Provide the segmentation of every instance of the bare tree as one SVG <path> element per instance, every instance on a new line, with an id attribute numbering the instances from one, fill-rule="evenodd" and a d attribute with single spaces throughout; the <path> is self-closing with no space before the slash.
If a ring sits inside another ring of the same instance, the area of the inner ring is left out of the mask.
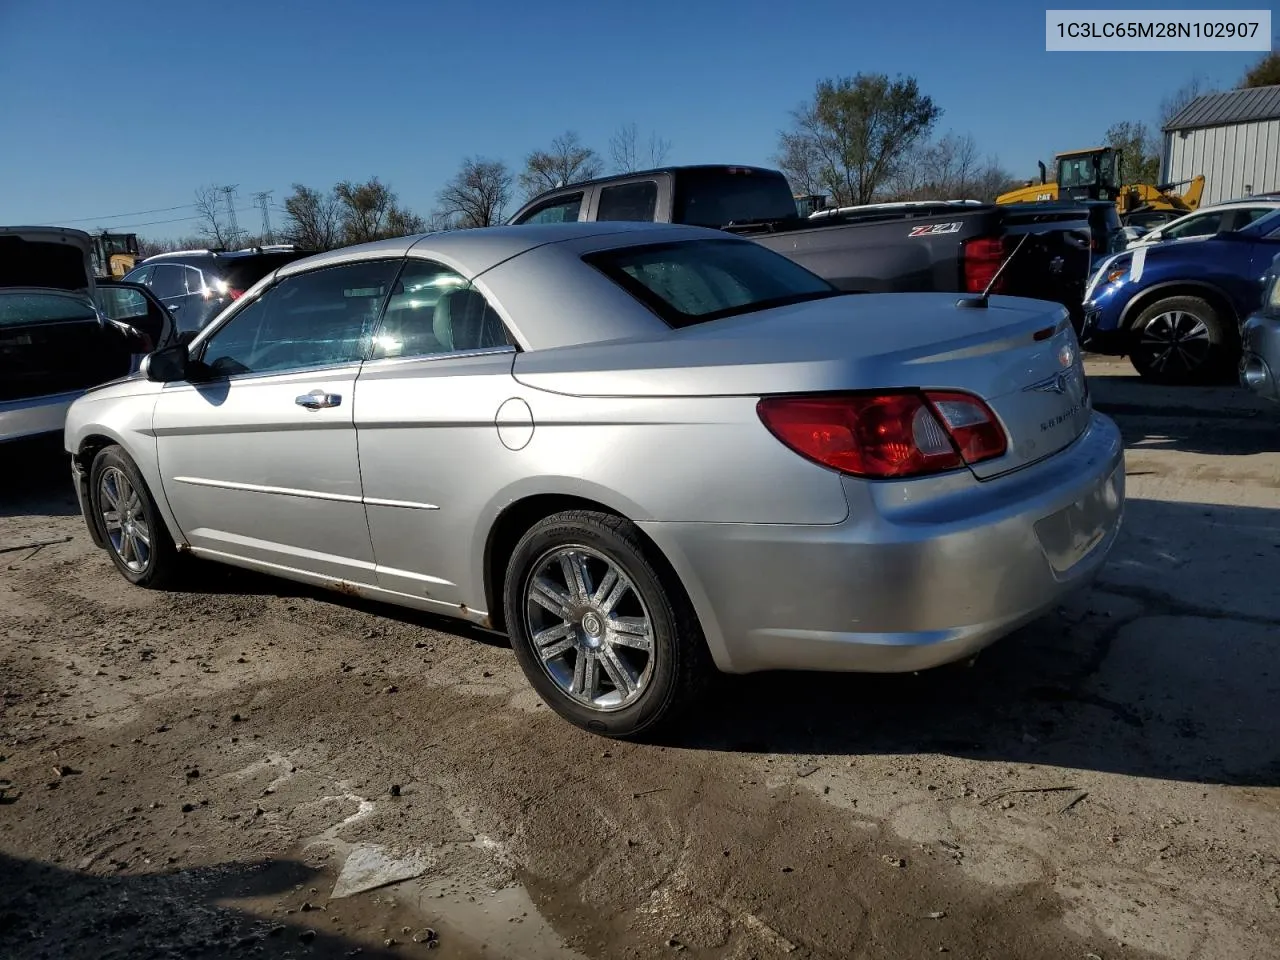
<path id="1" fill-rule="evenodd" d="M 888 184 L 889 196 L 896 200 L 923 200 L 966 199 L 992 200 L 1007 188 L 1013 177 L 993 157 L 981 158 L 975 139 L 971 135 L 947 133 L 936 141 L 916 147 L 902 160 Z"/>
<path id="2" fill-rule="evenodd" d="M 601 163 L 595 150 L 582 144 L 575 131 L 568 131 L 553 139 L 549 150 L 535 150 L 527 156 L 524 171 L 520 174 L 519 182 L 527 200 L 546 190 L 566 184 L 594 178 L 601 172 Z"/>
<path id="3" fill-rule="evenodd" d="M 197 237 L 190 237 L 175 239 L 153 239 L 138 237 L 139 261 L 158 254 L 173 252 L 179 250 L 200 248 L 204 242 L 203 238 Z"/>
<path id="4" fill-rule="evenodd" d="M 339 202 L 332 192 L 325 193 L 295 182 L 292 192 L 284 201 L 286 223 L 281 231 L 281 238 L 303 250 L 326 251 L 341 245 Z"/>
<path id="5" fill-rule="evenodd" d="M 456 229 L 491 226 L 501 222 L 505 209 L 511 198 L 513 176 L 504 162 L 480 157 L 468 157 L 463 162 L 459 171 L 439 192 L 436 216 Z"/>
<path id="6" fill-rule="evenodd" d="M 614 171 L 618 173 L 630 173 L 641 169 L 642 164 L 651 169 L 661 166 L 666 160 L 671 150 L 671 142 L 658 136 L 657 132 L 650 132 L 646 149 L 641 147 L 639 130 L 635 122 L 620 126 L 610 139 L 609 144 Z"/>
<path id="7" fill-rule="evenodd" d="M 793 111 L 793 129 L 783 134 L 783 151 L 798 149 L 815 160 L 820 182 L 840 205 L 869 203 L 892 179 L 920 142 L 926 138 L 942 111 L 928 96 L 921 93 L 913 77 L 892 80 L 884 74 L 859 74 L 854 77 L 819 81 L 812 100 Z"/>
<path id="8" fill-rule="evenodd" d="M 226 195 L 219 187 L 211 185 L 199 188 L 195 191 L 195 206 L 198 234 L 203 242 L 214 248 L 227 248 L 235 244 L 236 239 L 233 235 L 225 213 L 224 199 Z"/>
<path id="9" fill-rule="evenodd" d="M 1160 130 L 1162 131 L 1172 118 L 1198 97 L 1215 91 L 1204 78 L 1197 75 L 1193 77 L 1175 92 L 1161 101 L 1160 110 Z"/>
<path id="10" fill-rule="evenodd" d="M 772 159 L 777 167 L 786 175 L 794 193 L 805 195 L 821 194 L 823 187 L 821 169 L 821 157 L 811 138 L 793 133 L 783 132 L 780 136 L 779 153 Z"/>

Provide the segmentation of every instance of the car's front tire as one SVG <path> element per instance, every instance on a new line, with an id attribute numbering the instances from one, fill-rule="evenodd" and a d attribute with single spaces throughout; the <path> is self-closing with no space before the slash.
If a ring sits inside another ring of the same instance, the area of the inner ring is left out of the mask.
<path id="1" fill-rule="evenodd" d="M 1196 296 L 1175 296 L 1158 301 L 1143 309 L 1134 323 L 1130 360 L 1139 374 L 1152 382 L 1171 385 L 1186 385 L 1216 381 L 1234 367 L 1233 346 L 1235 342 L 1227 321 L 1209 301 Z"/>
<path id="2" fill-rule="evenodd" d="M 134 585 L 161 590 L 172 585 L 177 578 L 181 559 L 153 498 L 136 465 L 119 445 L 110 445 L 99 451 L 92 462 L 89 487 L 92 518 L 107 545 L 107 552 L 119 572 Z"/>
<path id="3" fill-rule="evenodd" d="M 684 590 L 634 525 L 621 517 L 590 511 L 564 511 L 538 522 L 519 540 L 507 567 L 504 595 L 505 618 L 512 646 L 525 675 L 544 701 L 565 719 L 589 731 L 618 738 L 652 736 L 667 729 L 696 700 L 712 670 L 705 642 Z"/>

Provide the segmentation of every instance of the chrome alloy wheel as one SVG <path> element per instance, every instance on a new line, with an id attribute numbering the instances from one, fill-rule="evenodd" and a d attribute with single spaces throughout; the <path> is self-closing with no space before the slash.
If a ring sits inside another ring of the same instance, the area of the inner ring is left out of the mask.
<path id="1" fill-rule="evenodd" d="M 1158 315 L 1150 320 L 1143 329 L 1139 341 L 1139 349 L 1148 355 L 1150 368 L 1157 373 L 1182 372 L 1189 373 L 1198 369 L 1207 362 L 1211 348 L 1210 334 L 1206 324 L 1194 315 L 1184 311 L 1171 311 Z"/>
<path id="2" fill-rule="evenodd" d="M 123 471 L 114 465 L 104 469 L 99 481 L 99 508 L 108 540 L 114 553 L 129 570 L 135 573 L 144 573 L 151 556 L 151 533 L 144 513 L 141 495 Z"/>
<path id="3" fill-rule="evenodd" d="M 654 643 L 652 619 L 638 591 L 618 566 L 602 554 L 582 545 L 556 547 L 537 560 L 524 588 L 525 615 L 533 646 L 544 670 L 561 691 L 581 705 L 600 711 L 616 711 L 635 702 L 645 691 L 654 669 Z"/>

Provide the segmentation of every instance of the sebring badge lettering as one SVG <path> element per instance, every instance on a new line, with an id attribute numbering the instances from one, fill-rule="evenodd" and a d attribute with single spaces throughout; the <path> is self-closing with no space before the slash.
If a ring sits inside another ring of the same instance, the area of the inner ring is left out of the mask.
<path id="1" fill-rule="evenodd" d="M 1078 403 L 1073 405 L 1060 415 L 1043 422 L 1040 425 L 1041 432 L 1044 432 L 1054 428 L 1069 420 L 1081 411 L 1081 407 Z"/>
<path id="2" fill-rule="evenodd" d="M 908 235 L 910 237 L 918 237 L 929 236 L 959 232 L 962 226 L 962 222 L 950 222 L 946 223 L 912 227 Z"/>

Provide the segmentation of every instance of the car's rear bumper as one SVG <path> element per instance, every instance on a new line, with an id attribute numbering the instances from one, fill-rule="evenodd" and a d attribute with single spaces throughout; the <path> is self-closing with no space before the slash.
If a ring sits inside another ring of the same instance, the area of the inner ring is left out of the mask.
<path id="1" fill-rule="evenodd" d="M 1258 395 L 1267 399 L 1280 402 L 1280 318 L 1256 314 L 1247 318 L 1241 329 L 1242 351 L 1239 370 L 1241 384 Z"/>
<path id="2" fill-rule="evenodd" d="M 692 599 L 718 667 L 734 674 L 773 669 L 886 672 L 916 671 L 963 659 L 1056 606 L 1064 597 L 1090 580 L 1110 553 L 1122 521 L 1125 485 L 1123 447 L 1118 429 L 1110 419 L 1095 413 L 1088 429 L 1070 448 L 1015 474 L 968 486 L 940 501 L 912 504 L 908 484 L 870 484 L 848 481 L 852 513 L 844 523 L 822 526 L 642 522 L 641 526 L 676 568 Z"/>
<path id="3" fill-rule="evenodd" d="M 0 402 L 0 442 L 63 432 L 68 408 L 84 391 L 76 391 L 32 398 Z"/>

